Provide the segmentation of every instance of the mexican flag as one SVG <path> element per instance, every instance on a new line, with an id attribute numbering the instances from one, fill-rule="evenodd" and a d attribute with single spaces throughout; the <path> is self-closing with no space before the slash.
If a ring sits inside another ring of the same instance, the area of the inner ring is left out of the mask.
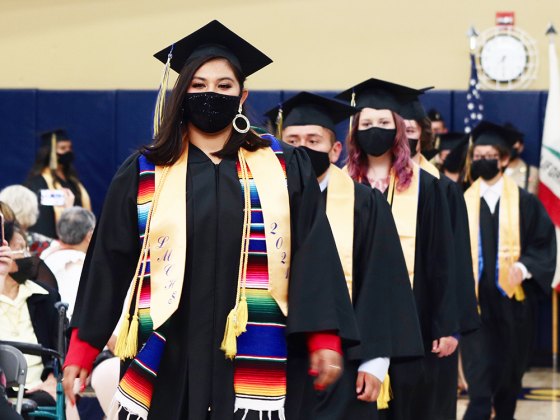
<path id="1" fill-rule="evenodd" d="M 549 47 L 549 91 L 545 115 L 541 154 L 541 159 L 539 171 L 539 197 L 556 227 L 557 238 L 560 240 L 560 77 L 558 65 L 558 61 L 555 44 L 551 35 Z M 560 286 L 560 270 L 557 270 L 553 284 L 553 288 Z"/>

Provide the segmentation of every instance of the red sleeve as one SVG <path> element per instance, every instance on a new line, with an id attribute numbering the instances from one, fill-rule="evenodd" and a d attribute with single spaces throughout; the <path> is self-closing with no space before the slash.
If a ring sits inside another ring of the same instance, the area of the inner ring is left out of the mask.
<path id="1" fill-rule="evenodd" d="M 342 349 L 340 337 L 333 331 L 324 331 L 322 332 L 308 333 L 307 337 L 307 341 L 308 349 L 309 353 L 313 353 L 318 350 L 325 349 L 336 351 L 337 353 L 342 354 Z"/>
<path id="2" fill-rule="evenodd" d="M 78 337 L 78 329 L 74 329 L 72 332 L 68 351 L 65 360 L 63 368 L 70 365 L 76 365 L 86 370 L 91 373 L 94 361 L 100 352 L 101 351 L 82 340 Z"/>

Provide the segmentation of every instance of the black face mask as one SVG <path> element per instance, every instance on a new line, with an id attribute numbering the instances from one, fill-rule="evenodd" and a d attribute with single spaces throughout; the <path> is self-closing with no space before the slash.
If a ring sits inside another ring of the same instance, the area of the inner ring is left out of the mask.
<path id="1" fill-rule="evenodd" d="M 305 146 L 300 147 L 305 150 L 311 161 L 316 177 L 320 177 L 322 175 L 326 172 L 330 165 L 330 161 L 328 152 L 322 152 L 311 149 Z"/>
<path id="2" fill-rule="evenodd" d="M 183 113 L 182 120 L 183 124 L 189 122 L 202 131 L 206 133 L 216 133 L 221 131 L 231 124 L 239 108 L 241 97 L 237 96 L 225 95 L 213 92 L 204 92 L 202 93 L 187 93 L 183 103 Z"/>
<path id="3" fill-rule="evenodd" d="M 408 139 L 410 151 L 410 156 L 413 157 L 417 154 L 417 147 L 419 140 L 420 139 L 410 139 L 410 138 Z"/>
<path id="4" fill-rule="evenodd" d="M 481 176 L 484 180 L 490 180 L 496 176 L 499 172 L 498 163 L 498 159 L 481 159 L 472 162 L 471 167 L 471 175 L 474 181 Z"/>
<path id="5" fill-rule="evenodd" d="M 74 159 L 74 153 L 72 152 L 67 152 L 63 154 L 57 154 L 57 159 L 59 164 L 66 168 L 70 166 L 73 163 Z"/>
<path id="6" fill-rule="evenodd" d="M 376 127 L 373 127 L 366 130 L 358 130 L 356 133 L 356 139 L 361 148 L 369 155 L 375 156 L 377 157 L 382 155 L 392 148 L 395 140 L 396 133 L 396 129 L 384 129 Z"/>
<path id="7" fill-rule="evenodd" d="M 26 257 L 14 260 L 18 268 L 16 272 L 9 274 L 18 284 L 23 284 L 27 280 L 31 279 L 33 275 L 34 271 L 34 257 Z"/>

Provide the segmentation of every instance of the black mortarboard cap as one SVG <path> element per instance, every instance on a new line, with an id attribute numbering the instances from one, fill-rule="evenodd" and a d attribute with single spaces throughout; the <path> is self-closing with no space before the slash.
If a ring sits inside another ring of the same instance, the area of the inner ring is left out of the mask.
<path id="1" fill-rule="evenodd" d="M 355 105 L 360 108 L 388 109 L 398 113 L 403 105 L 423 93 L 422 91 L 382 80 L 371 78 L 348 89 L 337 95 L 335 98 L 352 103 L 353 96 L 355 99 Z"/>
<path id="2" fill-rule="evenodd" d="M 431 108 L 428 112 L 427 114 L 429 119 L 433 122 L 439 121 L 443 121 L 443 119 L 440 113 L 437 109 L 433 108 Z"/>
<path id="3" fill-rule="evenodd" d="M 514 130 L 486 121 L 481 121 L 472 131 L 473 144 L 476 146 L 479 145 L 483 145 L 500 146 L 510 150 L 518 138 L 518 132 Z"/>
<path id="4" fill-rule="evenodd" d="M 301 125 L 318 125 L 334 131 L 337 124 L 348 118 L 358 112 L 356 108 L 336 100 L 327 98 L 307 92 L 300 92 L 282 104 L 268 111 L 265 115 L 274 123 L 281 108 L 283 116 L 282 127 Z"/>
<path id="5" fill-rule="evenodd" d="M 45 131 L 40 133 L 41 143 L 41 145 L 50 145 L 53 137 L 53 134 L 56 141 L 69 141 L 70 139 L 66 130 L 62 129 L 53 129 L 55 130 L 51 130 Z"/>
<path id="6" fill-rule="evenodd" d="M 170 67 L 179 74 L 183 66 L 191 60 L 199 57 L 212 56 L 224 57 L 241 70 L 246 77 L 254 73 L 263 68 L 272 62 L 270 58 L 239 36 L 218 21 L 214 20 L 206 25 L 180 40 L 153 55 L 156 58 L 165 64 L 167 61 L 169 52 L 172 51 L 172 55 Z"/>
<path id="7" fill-rule="evenodd" d="M 419 96 L 434 88 L 432 87 L 427 87 L 418 90 L 420 95 L 410 96 L 408 100 L 407 98 L 399 110 L 396 112 L 406 120 L 414 120 L 419 121 L 428 116 L 421 102 L 420 101 Z"/>
<path id="8" fill-rule="evenodd" d="M 523 142 L 524 142 L 524 133 L 518 130 L 517 127 L 510 122 L 506 122 L 504 125 L 504 127 L 508 129 L 516 132 L 517 140 Z"/>
<path id="9" fill-rule="evenodd" d="M 447 132 L 449 133 L 439 134 L 438 136 L 439 140 L 438 151 L 445 150 L 452 150 L 467 137 L 465 133 L 457 132 Z"/>
<path id="10" fill-rule="evenodd" d="M 452 148 L 443 163 L 443 168 L 452 173 L 459 173 L 463 168 L 465 164 L 467 155 L 469 139 L 466 135 L 463 134 L 460 141 Z"/>

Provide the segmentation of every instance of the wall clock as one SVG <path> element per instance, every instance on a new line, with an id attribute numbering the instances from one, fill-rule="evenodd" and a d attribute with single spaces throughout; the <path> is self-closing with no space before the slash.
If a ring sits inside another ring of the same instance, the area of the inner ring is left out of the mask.
<path id="1" fill-rule="evenodd" d="M 483 31 L 477 41 L 479 47 L 476 55 L 478 76 L 483 85 L 494 90 L 509 90 L 528 87 L 536 78 L 538 67 L 538 54 L 535 41 L 524 31 L 512 25 L 500 25 Z"/>

